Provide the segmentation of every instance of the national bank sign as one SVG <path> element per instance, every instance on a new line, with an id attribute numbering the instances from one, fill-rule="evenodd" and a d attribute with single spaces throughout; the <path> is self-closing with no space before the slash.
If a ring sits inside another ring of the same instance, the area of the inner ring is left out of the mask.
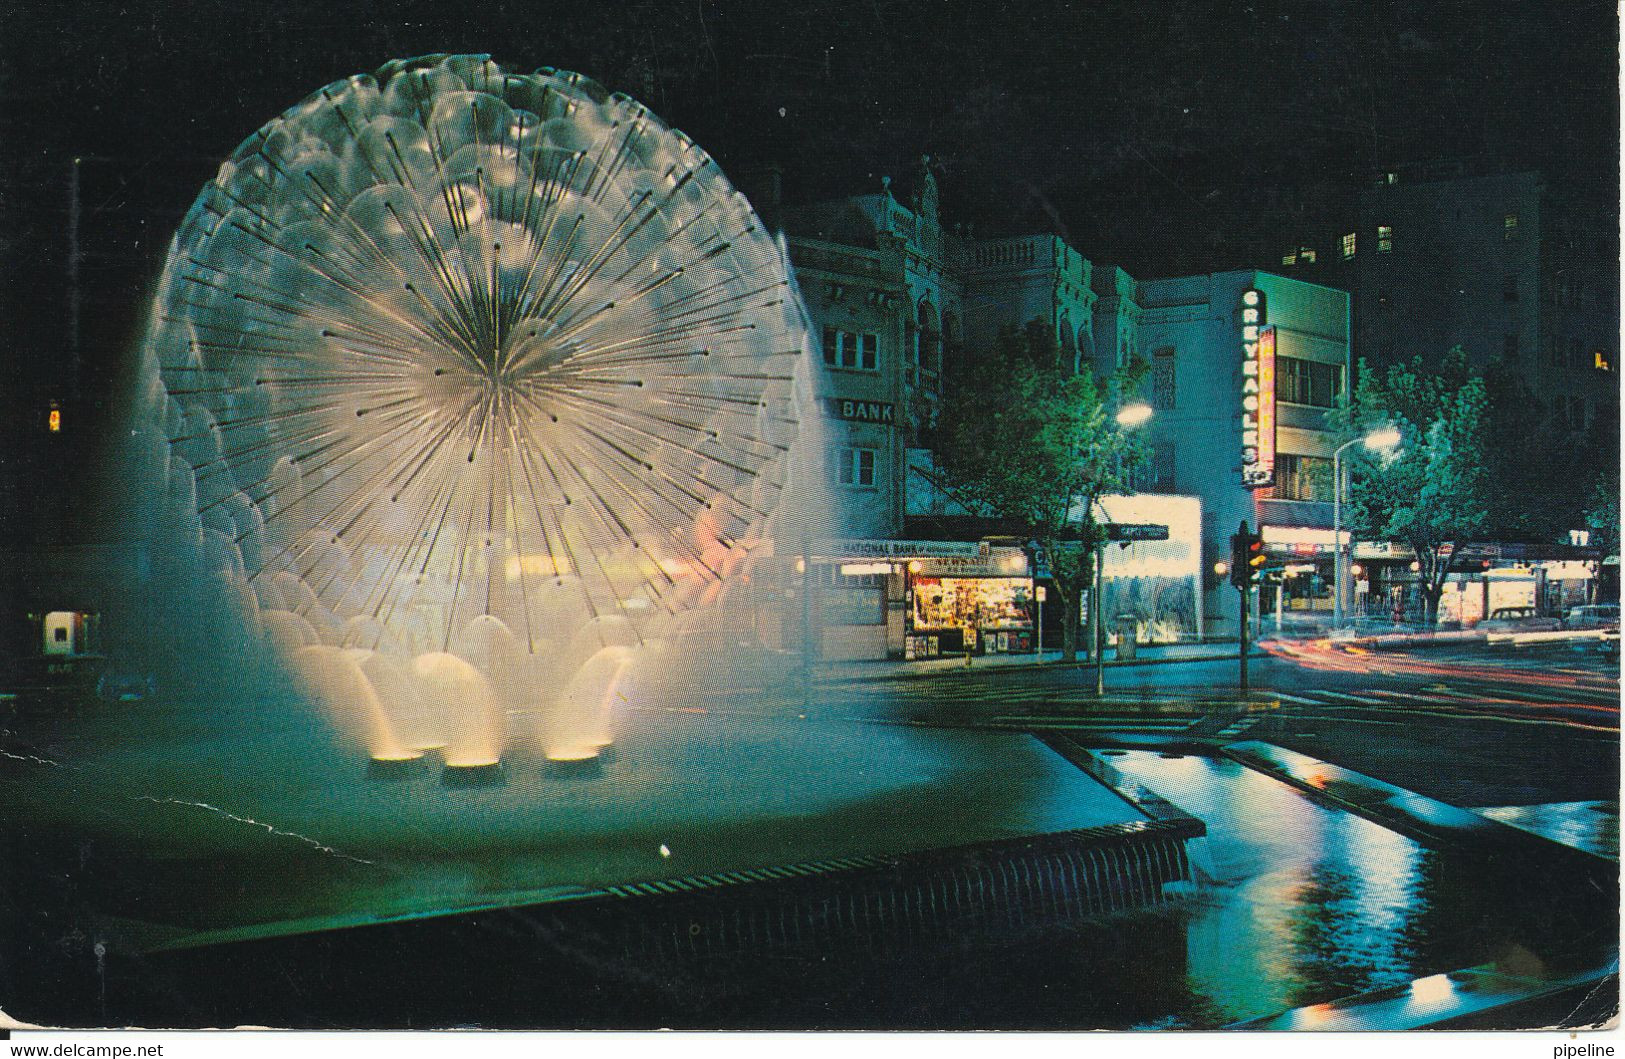
<path id="1" fill-rule="evenodd" d="M 1260 290 L 1248 289 L 1242 295 L 1241 317 L 1242 333 L 1242 476 L 1244 486 L 1252 488 L 1270 487 L 1274 480 L 1276 437 L 1275 355 L 1276 331 L 1267 325 L 1265 296 Z"/>

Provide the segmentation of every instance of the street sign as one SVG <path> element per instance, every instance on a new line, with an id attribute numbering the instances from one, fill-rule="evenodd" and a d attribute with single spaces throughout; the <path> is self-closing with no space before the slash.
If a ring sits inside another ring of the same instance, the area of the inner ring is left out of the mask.
<path id="1" fill-rule="evenodd" d="M 1169 526 L 1161 524 L 1109 524 L 1107 528 L 1109 540 L 1126 542 L 1139 541 L 1160 541 L 1169 539 Z"/>

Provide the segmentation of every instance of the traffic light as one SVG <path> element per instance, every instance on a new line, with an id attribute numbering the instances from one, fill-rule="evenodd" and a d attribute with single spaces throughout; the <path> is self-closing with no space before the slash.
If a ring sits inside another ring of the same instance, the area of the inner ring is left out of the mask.
<path id="1" fill-rule="evenodd" d="M 1262 537 L 1250 531 L 1247 522 L 1243 521 L 1231 539 L 1231 560 L 1229 566 L 1230 581 L 1235 587 L 1244 588 L 1251 584 L 1267 562 Z"/>

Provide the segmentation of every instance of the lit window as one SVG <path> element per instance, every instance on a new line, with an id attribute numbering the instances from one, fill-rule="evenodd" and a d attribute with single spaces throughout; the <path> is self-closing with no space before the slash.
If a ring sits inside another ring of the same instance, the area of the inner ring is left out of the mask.
<path id="1" fill-rule="evenodd" d="M 1601 371 L 1611 371 L 1611 361 L 1603 351 L 1599 350 L 1593 350 L 1594 368 Z"/>
<path id="2" fill-rule="evenodd" d="M 1393 230 L 1391 226 L 1385 225 L 1379 225 L 1377 229 L 1377 249 L 1379 253 L 1386 253 L 1392 251 L 1392 246 Z"/>
<path id="3" fill-rule="evenodd" d="M 867 448 L 843 447 L 838 452 L 838 480 L 840 485 L 855 488 L 875 488 L 876 450 Z"/>
<path id="4" fill-rule="evenodd" d="M 1299 249 L 1299 258 L 1302 263 L 1307 264 L 1315 264 L 1317 260 L 1317 255 L 1316 251 L 1310 248 L 1305 247 Z"/>
<path id="5" fill-rule="evenodd" d="M 1282 266 L 1291 266 L 1296 265 L 1298 258 L 1296 252 L 1288 252 L 1282 256 Z"/>
<path id="6" fill-rule="evenodd" d="M 1341 241 L 1342 256 L 1344 260 L 1352 259 L 1356 253 L 1356 233 L 1351 232 L 1343 235 Z"/>
<path id="7" fill-rule="evenodd" d="M 1515 213 L 1509 213 L 1504 216 L 1504 240 L 1508 242 L 1514 241 L 1517 237 L 1518 229 L 1518 215 Z"/>

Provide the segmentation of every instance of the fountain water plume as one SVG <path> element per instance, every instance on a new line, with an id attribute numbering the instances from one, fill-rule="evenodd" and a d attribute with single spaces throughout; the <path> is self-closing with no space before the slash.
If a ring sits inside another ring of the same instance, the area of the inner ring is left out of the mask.
<path id="1" fill-rule="evenodd" d="M 813 390 L 807 326 L 782 249 L 704 151 L 634 101 L 569 72 L 513 73 L 480 56 L 430 55 L 327 85 L 246 138 L 199 196 L 174 239 L 144 345 L 135 443 L 172 541 L 164 576 L 183 587 L 194 569 L 216 574 L 220 610 L 263 641 L 376 757 L 443 748 L 449 770 L 494 767 L 518 731 L 551 758 L 593 757 L 613 742 L 614 703 L 677 686 L 656 670 L 682 654 L 686 668 L 731 664 L 732 652 L 789 653 L 784 620 L 757 620 L 792 593 L 755 593 L 749 579 L 785 567 L 774 552 L 827 512 L 809 487 L 823 472 L 809 418 Z"/>
<path id="2" fill-rule="evenodd" d="M 354 651 L 325 645 L 303 646 L 293 652 L 292 659 L 296 673 L 307 685 L 313 696 L 329 708 L 340 727 L 363 741 L 371 759 L 379 761 L 404 761 L 421 757 L 421 753 L 405 746 L 397 736 L 393 722 L 366 676 Z M 359 652 L 363 658 L 370 652 Z"/>

